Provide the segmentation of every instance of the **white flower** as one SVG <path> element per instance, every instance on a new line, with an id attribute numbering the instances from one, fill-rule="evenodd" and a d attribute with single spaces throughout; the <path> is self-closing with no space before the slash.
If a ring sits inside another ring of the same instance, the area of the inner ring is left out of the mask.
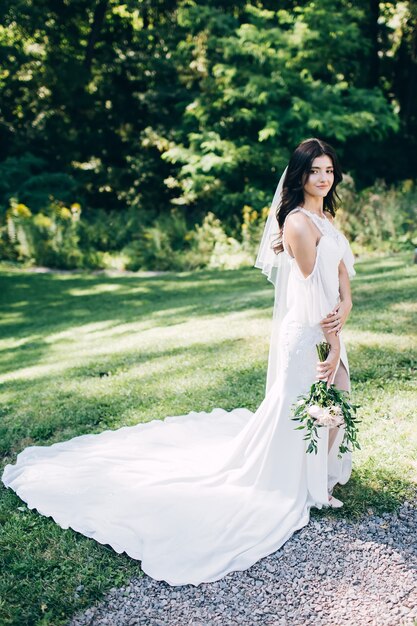
<path id="1" fill-rule="evenodd" d="M 343 414 L 341 407 L 338 405 L 333 405 L 329 407 L 329 411 L 334 415 L 342 416 Z"/>
<path id="2" fill-rule="evenodd" d="M 339 405 L 332 405 L 329 409 L 329 410 L 332 416 L 333 415 L 335 423 L 338 426 L 343 424 L 344 422 L 344 417 L 342 409 Z"/>
<path id="3" fill-rule="evenodd" d="M 314 404 L 307 407 L 307 411 L 308 415 L 315 419 L 318 425 L 323 426 L 335 427 L 340 425 L 344 423 L 344 419 L 343 414 L 341 407 L 337 405 L 333 405 L 329 407 L 321 407 L 316 404 Z"/>
<path id="4" fill-rule="evenodd" d="M 322 410 L 322 408 L 317 405 L 310 405 L 307 410 L 307 413 L 312 417 L 315 419 L 318 419 L 321 414 Z"/>
<path id="5" fill-rule="evenodd" d="M 327 407 L 323 407 L 320 413 L 317 417 L 317 422 L 321 425 L 325 426 L 329 426 L 333 425 L 334 418 Z"/>

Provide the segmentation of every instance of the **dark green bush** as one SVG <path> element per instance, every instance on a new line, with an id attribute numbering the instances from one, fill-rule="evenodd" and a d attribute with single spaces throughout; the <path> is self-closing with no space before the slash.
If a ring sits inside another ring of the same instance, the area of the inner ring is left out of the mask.
<path id="1" fill-rule="evenodd" d="M 31 207 L 32 213 L 42 211 L 48 205 L 55 202 L 68 206 L 76 196 L 81 199 L 77 183 L 74 178 L 64 172 L 48 172 L 46 161 L 27 152 L 18 157 L 9 157 L 0 163 L 0 205 L 3 215 L 13 200 Z"/>

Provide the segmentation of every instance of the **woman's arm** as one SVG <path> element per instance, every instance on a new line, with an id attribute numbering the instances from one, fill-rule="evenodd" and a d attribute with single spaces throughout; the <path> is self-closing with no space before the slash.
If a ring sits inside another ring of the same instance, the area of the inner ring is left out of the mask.
<path id="1" fill-rule="evenodd" d="M 285 242 L 290 249 L 304 278 L 308 278 L 313 271 L 316 259 L 316 242 L 313 234 L 307 221 L 309 218 L 298 212 L 287 215 L 285 223 Z"/>
<path id="2" fill-rule="evenodd" d="M 340 299 L 352 308 L 352 303 L 350 281 L 348 271 L 342 259 L 339 264 L 339 287 Z"/>
<path id="3" fill-rule="evenodd" d="M 302 274 L 307 279 L 313 271 L 316 263 L 317 254 L 316 241 L 315 237 L 309 226 L 305 216 L 295 213 L 287 217 L 285 227 L 285 243 L 289 245 Z M 317 367 L 318 379 L 326 381 L 328 385 L 333 378 L 340 358 L 340 339 L 335 333 L 323 328 L 323 333 L 326 340 L 331 346 L 329 354 L 325 362 L 317 362 Z"/>

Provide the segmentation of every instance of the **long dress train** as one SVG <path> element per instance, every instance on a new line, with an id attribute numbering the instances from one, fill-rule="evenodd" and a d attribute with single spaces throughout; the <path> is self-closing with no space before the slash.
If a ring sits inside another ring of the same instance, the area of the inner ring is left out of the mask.
<path id="1" fill-rule="evenodd" d="M 286 249 L 290 266 L 286 304 L 288 310 L 273 341 L 270 354 L 277 354 L 276 363 L 270 355 L 266 396 L 255 413 L 240 407 L 229 412 L 217 407 L 210 412 L 195 412 L 95 434 L 84 435 L 48 446 L 29 446 L 19 454 L 15 464 L 5 466 L 2 482 L 15 491 L 30 508 L 52 518 L 63 528 L 70 528 L 141 561 L 142 570 L 155 579 L 178 585 L 216 581 L 232 571 L 245 570 L 261 558 L 280 548 L 296 530 L 308 524 L 310 507 L 321 508 L 328 505 L 328 491 L 337 483 L 346 484 L 351 472 L 351 453 L 337 454 L 343 433 L 341 428 L 328 455 L 328 428 L 321 428 L 317 455 L 306 453 L 303 431 L 295 430 L 291 407 L 299 394 L 305 393 L 316 379 L 317 352 L 314 345 L 324 338 L 319 322 L 339 301 L 338 264 L 343 259 L 351 276 L 355 275 L 353 254 L 345 237 L 328 221 L 298 207 L 311 217 L 321 233 L 313 271 L 306 279 Z M 349 374 L 348 360 L 343 340 L 341 334 L 341 360 Z"/>

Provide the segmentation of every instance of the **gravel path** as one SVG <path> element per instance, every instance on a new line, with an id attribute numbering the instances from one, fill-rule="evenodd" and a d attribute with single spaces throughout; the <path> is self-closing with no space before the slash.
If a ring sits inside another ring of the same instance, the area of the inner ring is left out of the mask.
<path id="1" fill-rule="evenodd" d="M 111 590 L 102 603 L 74 617 L 68 626 L 189 626 L 244 626 L 260 625 L 289 626 L 333 626 L 396 625 L 413 626 L 417 624 L 417 499 L 414 503 L 405 502 L 396 514 L 368 515 L 357 523 L 330 517 L 313 520 L 306 527 L 296 532 L 281 549 L 260 561 L 244 572 L 233 572 L 218 582 L 173 587 L 164 582 L 158 582 L 148 576 L 132 579 L 128 586 Z"/>

